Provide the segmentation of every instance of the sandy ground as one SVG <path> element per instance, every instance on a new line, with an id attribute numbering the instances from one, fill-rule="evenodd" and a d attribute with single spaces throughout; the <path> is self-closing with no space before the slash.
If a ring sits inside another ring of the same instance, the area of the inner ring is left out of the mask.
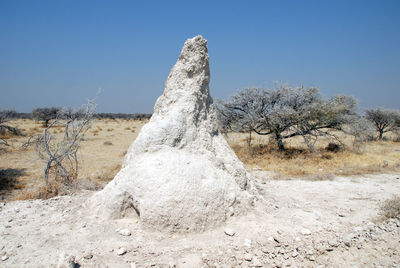
<path id="1" fill-rule="evenodd" d="M 399 175 L 378 175 L 353 178 L 338 177 L 330 181 L 270 180 L 268 172 L 254 171 L 253 175 L 266 202 L 258 202 L 254 209 L 245 216 L 231 218 L 225 226 L 202 233 L 192 234 L 163 233 L 141 225 L 140 220 L 136 218 L 128 218 L 111 221 L 102 221 L 90 212 L 87 207 L 87 201 L 94 192 L 85 191 L 71 196 L 58 197 L 47 200 L 31 200 L 3 203 L 0 207 L 0 251 L 2 259 L 0 267 L 57 267 L 57 263 L 69 263 L 71 267 L 287 267 L 400 267 L 400 220 L 379 221 L 380 204 L 385 200 L 400 192 L 400 182 Z M 127 236 L 128 229 L 131 234 Z"/>

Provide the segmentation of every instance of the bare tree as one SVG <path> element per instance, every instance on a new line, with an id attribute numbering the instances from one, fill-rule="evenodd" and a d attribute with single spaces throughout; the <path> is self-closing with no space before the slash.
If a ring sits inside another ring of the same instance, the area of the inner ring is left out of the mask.
<path id="1" fill-rule="evenodd" d="M 68 184 L 70 183 L 72 179 L 77 178 L 78 174 L 78 162 L 77 153 L 84 136 L 88 129 L 90 128 L 96 107 L 94 100 L 93 100 L 83 107 L 78 109 L 63 109 L 59 111 L 54 119 L 45 129 L 42 135 L 38 136 L 36 139 L 36 149 L 41 159 L 45 161 L 46 165 L 44 171 L 44 179 L 47 185 L 49 184 L 49 174 L 53 171 L 56 179 L 61 178 L 63 183 Z M 53 128 L 56 124 L 64 126 L 64 133 L 60 137 L 51 132 Z"/>
<path id="2" fill-rule="evenodd" d="M 215 104 L 220 125 L 221 131 L 225 133 L 229 131 L 241 132 L 245 132 L 249 133 L 248 144 L 250 149 L 251 143 L 251 134 L 256 128 L 258 124 L 259 120 L 258 114 L 260 113 L 259 109 L 261 108 L 260 98 L 258 97 L 262 95 L 261 89 L 255 88 L 247 88 L 247 89 L 240 91 L 235 95 L 231 96 L 231 98 L 226 102 L 219 100 Z"/>
<path id="3" fill-rule="evenodd" d="M 16 118 L 17 114 L 14 110 L 0 110 L 0 145 L 3 146 L 9 146 L 8 142 L 2 137 L 7 133 L 5 132 L 9 132 L 15 135 L 22 135 L 22 132 L 16 127 L 14 127 L 8 123 L 15 118 Z"/>
<path id="4" fill-rule="evenodd" d="M 317 88 L 294 87 L 287 85 L 276 85 L 275 89 L 250 88 L 240 91 L 226 102 L 219 105 L 217 110 L 221 119 L 222 117 L 222 124 L 229 124 L 228 127 L 237 131 L 253 131 L 260 135 L 272 135 L 276 141 L 277 145 L 280 150 L 285 150 L 284 139 L 297 136 L 301 136 L 309 147 L 313 149 L 313 145 L 316 139 L 321 136 L 327 136 L 339 140 L 332 130 L 342 130 L 344 125 L 348 123 L 351 116 L 356 114 L 355 110 L 356 102 L 352 97 L 344 96 L 337 96 L 325 101 L 321 96 Z"/>
<path id="5" fill-rule="evenodd" d="M 57 116 L 60 110 L 60 108 L 54 107 L 50 108 L 37 108 L 32 111 L 32 114 L 34 118 L 38 121 L 43 121 L 45 127 L 47 128 L 50 121 L 51 120 L 56 119 Z"/>
<path id="6" fill-rule="evenodd" d="M 377 108 L 378 109 L 372 109 L 366 110 L 366 118 L 371 121 L 374 125 L 377 132 L 379 133 L 378 138 L 380 140 L 384 139 L 383 138 L 384 133 L 391 132 L 398 132 L 400 128 L 400 111 Z"/>

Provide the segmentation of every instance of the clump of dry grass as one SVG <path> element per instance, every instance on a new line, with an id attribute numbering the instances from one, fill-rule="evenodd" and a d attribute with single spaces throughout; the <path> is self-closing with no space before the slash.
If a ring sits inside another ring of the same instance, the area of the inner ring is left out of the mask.
<path id="1" fill-rule="evenodd" d="M 400 218 L 400 196 L 394 196 L 394 197 L 385 201 L 381 206 L 381 208 L 382 216 L 387 219 L 392 218 Z"/>
<path id="2" fill-rule="evenodd" d="M 57 181 L 52 181 L 47 185 L 43 184 L 37 187 L 22 190 L 19 194 L 14 197 L 14 200 L 41 199 L 48 199 L 57 196 L 68 195 L 72 193 L 77 192 L 81 190 L 91 190 L 95 191 L 99 190 L 103 188 L 100 184 L 93 181 L 89 179 L 78 179 L 80 180 L 75 180 L 68 184 L 67 185 Z"/>

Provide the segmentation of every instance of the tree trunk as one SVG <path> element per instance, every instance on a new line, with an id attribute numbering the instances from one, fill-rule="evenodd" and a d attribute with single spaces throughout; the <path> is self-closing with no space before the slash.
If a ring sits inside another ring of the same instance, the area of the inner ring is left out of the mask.
<path id="1" fill-rule="evenodd" d="M 383 133 L 383 131 L 379 131 L 379 135 L 378 140 L 382 140 L 383 138 L 384 131 Z"/>
<path id="2" fill-rule="evenodd" d="M 285 151 L 285 149 L 282 138 L 281 134 L 279 132 L 275 132 L 275 136 L 278 147 L 280 151 Z"/>
<path id="3" fill-rule="evenodd" d="M 251 144 L 252 138 L 251 133 L 252 135 L 252 131 L 250 129 L 249 134 L 248 143 L 248 147 L 249 151 L 251 148 Z"/>

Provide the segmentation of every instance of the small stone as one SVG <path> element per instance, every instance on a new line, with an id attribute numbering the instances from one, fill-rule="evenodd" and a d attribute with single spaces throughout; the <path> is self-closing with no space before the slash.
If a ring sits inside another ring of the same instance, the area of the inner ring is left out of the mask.
<path id="1" fill-rule="evenodd" d="M 244 244 L 244 246 L 251 247 L 252 241 L 249 239 L 245 239 Z"/>
<path id="2" fill-rule="evenodd" d="M 351 245 L 351 243 L 352 239 L 347 237 L 346 236 L 343 240 L 344 244 L 348 247 L 352 246 Z"/>
<path id="3" fill-rule="evenodd" d="M 232 229 L 228 228 L 227 227 L 224 231 L 225 234 L 229 236 L 234 236 L 235 235 L 235 231 Z"/>
<path id="4" fill-rule="evenodd" d="M 338 247 L 340 243 L 336 240 L 338 239 L 333 238 L 333 239 L 328 240 L 328 244 L 332 247 Z"/>
<path id="5" fill-rule="evenodd" d="M 4 261 L 6 261 L 9 257 L 7 255 L 3 255 L 5 256 L 2 256 L 1 260 Z"/>
<path id="6" fill-rule="evenodd" d="M 280 243 L 280 240 L 275 236 L 274 235 L 273 239 L 276 243 Z"/>
<path id="7" fill-rule="evenodd" d="M 70 255 L 64 252 L 63 251 L 60 255 L 59 261 L 57 267 L 60 268 L 72 268 L 76 267 L 75 258 L 73 255 Z"/>
<path id="8" fill-rule="evenodd" d="M 284 254 L 283 257 L 285 260 L 289 259 L 290 255 L 289 257 L 289 254 Z"/>
<path id="9" fill-rule="evenodd" d="M 370 236 L 370 238 L 374 241 L 378 240 L 378 236 L 375 234 L 371 233 Z"/>
<path id="10" fill-rule="evenodd" d="M 247 253 L 245 253 L 244 258 L 245 260 L 250 262 L 251 260 L 252 262 L 253 256 L 251 254 Z"/>
<path id="11" fill-rule="evenodd" d="M 294 258 L 298 256 L 298 251 L 296 250 L 295 249 L 292 253 L 292 257 Z"/>
<path id="12" fill-rule="evenodd" d="M 131 231 L 128 229 L 121 229 L 120 231 L 119 229 L 119 234 L 123 236 L 130 236 L 131 235 Z"/>
<path id="13" fill-rule="evenodd" d="M 311 235 L 311 231 L 308 229 L 302 229 L 301 232 L 302 235 Z"/>
<path id="14" fill-rule="evenodd" d="M 127 254 L 127 250 L 126 249 L 122 247 L 123 248 L 119 248 L 116 253 L 118 254 L 116 255 L 120 255 L 120 256 L 125 254 L 126 252 Z"/>
<path id="15" fill-rule="evenodd" d="M 93 255 L 90 253 L 88 253 L 83 256 L 83 257 L 88 260 L 93 258 Z"/>
<path id="16" fill-rule="evenodd" d="M 262 267 L 263 265 L 259 259 L 255 256 L 253 258 L 253 267 Z"/>
<path id="17" fill-rule="evenodd" d="M 310 255 L 309 258 L 310 261 L 315 261 L 315 256 L 314 255 Z"/>
<path id="18" fill-rule="evenodd" d="M 130 264 L 130 268 L 136 268 L 137 267 L 135 262 L 131 263 Z M 170 264 L 170 267 L 174 267 L 176 265 L 171 266 Z"/>

